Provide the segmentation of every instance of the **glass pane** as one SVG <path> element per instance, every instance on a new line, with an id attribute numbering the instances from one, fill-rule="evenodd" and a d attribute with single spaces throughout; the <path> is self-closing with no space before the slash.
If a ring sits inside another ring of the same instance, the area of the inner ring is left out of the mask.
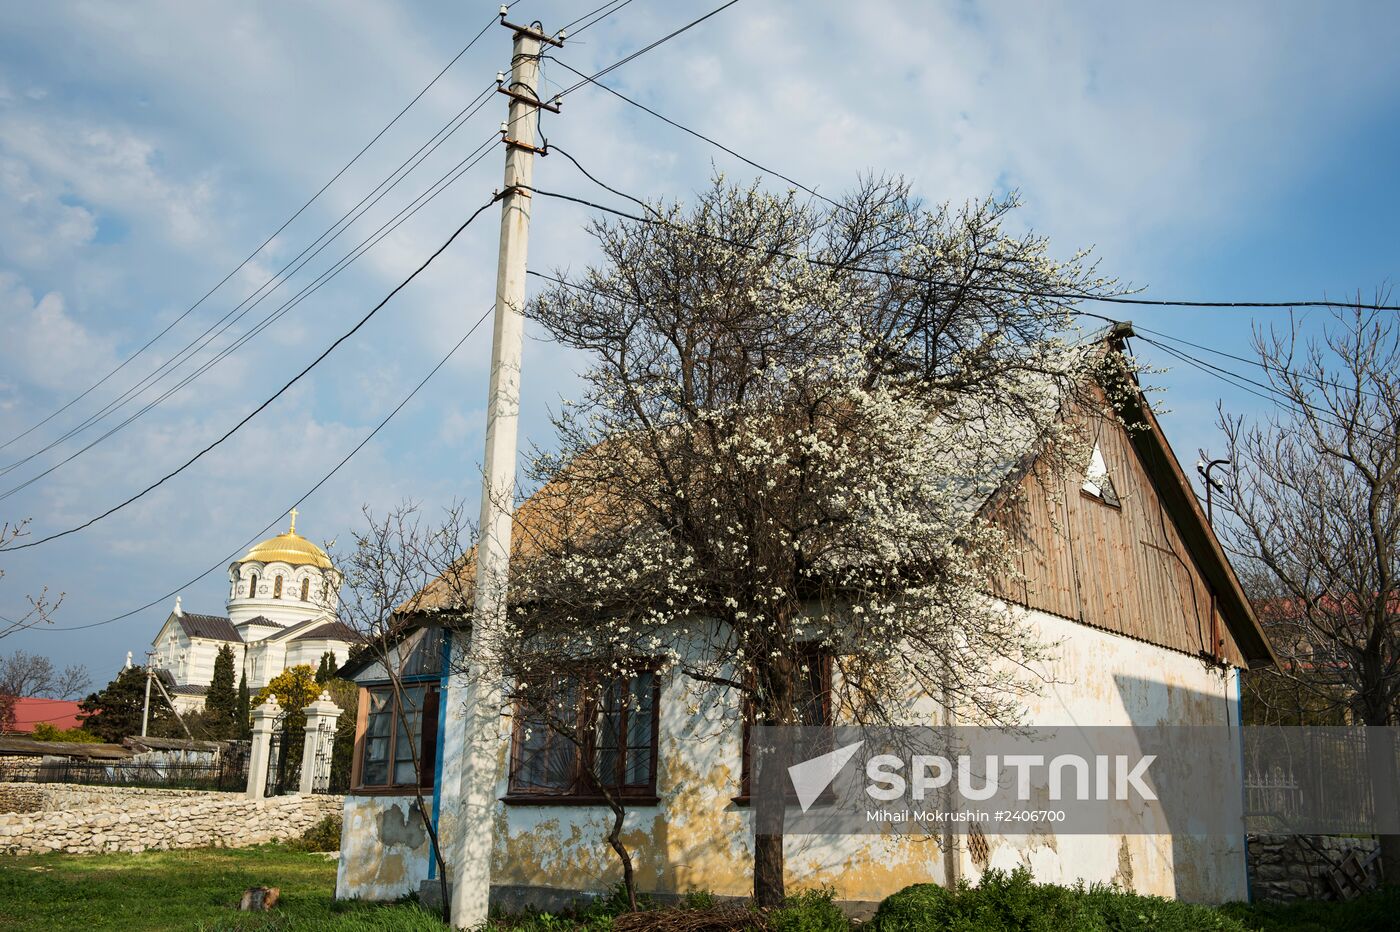
<path id="1" fill-rule="evenodd" d="M 547 682 L 536 683 L 533 688 L 521 690 L 535 702 L 545 706 L 523 710 L 522 732 L 513 784 L 523 792 L 565 793 L 573 789 L 578 775 L 576 769 L 578 758 L 576 745 L 548 725 L 551 720 L 559 728 L 577 716 L 578 701 L 576 685 L 561 675 Z"/>
<path id="2" fill-rule="evenodd" d="M 375 786 L 388 784 L 390 743 L 389 737 L 391 728 L 390 697 L 388 690 L 373 690 L 368 693 L 369 700 L 364 741 L 364 754 L 361 773 L 361 784 L 368 786 Z"/>
<path id="3" fill-rule="evenodd" d="M 405 687 L 401 690 L 402 714 L 395 717 L 396 732 L 394 750 L 394 784 L 413 784 L 418 782 L 417 761 L 421 736 L 424 700 L 426 686 Z"/>
<path id="4" fill-rule="evenodd" d="M 655 675 L 649 671 L 632 678 L 630 685 L 630 696 L 627 723 L 627 751 L 624 783 L 631 786 L 647 785 L 651 782 L 653 761 L 652 746 L 653 725 L 655 713 L 653 700 L 654 696 Z"/>

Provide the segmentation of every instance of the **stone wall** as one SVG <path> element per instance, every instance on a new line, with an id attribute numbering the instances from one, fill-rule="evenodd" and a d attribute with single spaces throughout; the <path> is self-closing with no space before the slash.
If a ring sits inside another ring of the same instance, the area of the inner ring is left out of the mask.
<path id="1" fill-rule="evenodd" d="M 1249 834 L 1248 848 L 1251 890 L 1254 900 L 1283 902 L 1300 899 L 1330 899 L 1333 895 L 1326 878 L 1351 850 L 1355 849 L 1363 862 L 1379 846 L 1375 838 L 1316 835 L 1308 836 Z M 1370 868 L 1373 878 L 1378 872 L 1374 863 Z"/>
<path id="2" fill-rule="evenodd" d="M 0 800 L 12 800 L 11 805 L 32 807 L 37 800 L 44 808 L 0 813 L 0 855 L 19 855 L 49 852 L 90 853 L 206 847 L 239 847 L 298 837 L 327 815 L 339 815 L 345 798 L 333 795 L 287 796 L 252 802 L 240 794 L 179 790 L 133 789 L 50 784 L 40 787 L 0 783 Z"/>

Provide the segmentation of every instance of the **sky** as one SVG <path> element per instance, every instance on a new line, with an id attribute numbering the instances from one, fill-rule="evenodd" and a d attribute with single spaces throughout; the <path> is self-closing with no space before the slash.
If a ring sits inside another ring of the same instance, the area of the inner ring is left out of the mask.
<path id="1" fill-rule="evenodd" d="M 510 32 L 495 25 L 343 174 L 249 261 L 239 265 L 319 190 L 494 17 L 496 3 L 369 0 L 244 3 L 68 0 L 0 7 L 0 443 L 11 440 L 83 392 L 169 325 L 171 330 L 84 398 L 0 452 L 1 496 L 90 444 L 185 378 L 181 349 L 227 315 L 248 311 L 193 358 L 200 363 L 281 310 L 237 351 L 71 461 L 0 500 L 0 521 L 29 520 L 34 537 L 85 522 L 175 468 L 270 396 L 402 280 L 501 184 L 499 147 L 322 287 L 284 305 L 496 132 L 507 103 L 499 94 L 327 245 L 316 240 L 508 68 Z M 1103 271 L 1160 298 L 1297 300 L 1366 295 L 1400 275 L 1396 154 L 1400 149 L 1400 7 L 1388 3 L 1075 4 L 744 0 L 607 77 L 617 90 L 825 194 L 837 194 L 868 172 L 904 175 L 931 204 L 1020 191 L 1016 223 L 1049 236 L 1058 256 L 1092 246 Z M 301 497 L 364 438 L 489 307 L 494 287 L 497 217 L 492 209 L 353 338 L 214 452 L 136 503 L 64 539 L 0 557 L 0 616 L 17 617 L 41 587 L 65 594 L 53 625 L 0 640 L 0 653 L 21 649 L 88 666 L 99 684 L 148 647 L 175 598 L 115 623 L 98 624 L 179 588 L 185 610 L 223 613 L 230 556 Z M 299 509 L 298 532 L 345 547 L 365 508 L 380 512 L 409 499 L 432 515 L 452 500 L 477 501 L 490 335 L 482 325 L 415 398 Z M 594 88 L 580 89 L 543 131 L 611 185 L 647 198 L 687 198 L 717 173 L 749 180 L 757 171 Z M 1258 418 L 1269 405 L 1135 341 L 1151 376 L 1168 439 L 1189 470 L 1200 449 L 1220 449 L 1215 407 Z M 559 60 L 591 74 L 719 4 L 635 0 L 558 49 Z M 521 441 L 549 446 L 549 411 L 574 392 L 584 360 L 530 329 L 524 354 Z M 1247 356 L 1253 327 L 1285 322 L 1282 312 L 1098 308 L 1153 330 Z M 536 199 L 528 263 L 541 271 L 582 268 L 595 259 L 583 207 Z M 624 206 L 556 156 L 536 162 L 536 185 Z M 510 18 L 556 29 L 601 3 L 520 0 Z M 275 291 L 256 291 L 312 244 L 325 247 Z M 50 449 L 153 372 L 164 377 Z M 561 65 L 545 62 L 547 90 L 573 83 Z M 1316 334 L 1326 312 L 1311 312 L 1303 327 Z"/>

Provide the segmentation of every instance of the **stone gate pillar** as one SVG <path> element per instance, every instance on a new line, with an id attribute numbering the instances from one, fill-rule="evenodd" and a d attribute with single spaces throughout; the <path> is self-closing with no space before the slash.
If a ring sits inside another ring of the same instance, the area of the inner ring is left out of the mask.
<path id="1" fill-rule="evenodd" d="M 316 791 L 318 783 L 323 787 L 328 785 L 330 774 L 330 757 L 333 746 L 336 723 L 343 711 L 332 701 L 329 692 L 323 692 L 318 700 L 305 707 L 306 724 L 299 790 L 300 794 L 309 794 Z M 324 749 L 324 774 L 317 774 L 318 758 Z"/>
<path id="2" fill-rule="evenodd" d="M 249 799 L 259 800 L 264 798 L 270 758 L 272 736 L 281 710 L 274 697 L 269 697 L 266 702 L 252 710 L 253 731 L 248 770 L 248 780 L 246 795 Z"/>

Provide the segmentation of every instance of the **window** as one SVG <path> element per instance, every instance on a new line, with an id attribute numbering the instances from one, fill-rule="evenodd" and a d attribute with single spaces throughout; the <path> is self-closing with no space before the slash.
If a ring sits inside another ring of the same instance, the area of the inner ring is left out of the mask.
<path id="1" fill-rule="evenodd" d="M 309 578 L 304 578 L 302 582 L 300 594 L 300 600 L 304 602 L 308 600 L 310 582 Z"/>
<path id="2" fill-rule="evenodd" d="M 248 591 L 248 597 L 253 599 L 256 595 L 258 584 L 258 575 L 255 573 L 250 576 Z"/>
<path id="3" fill-rule="evenodd" d="M 280 599 L 282 595 L 283 576 L 279 575 L 275 577 L 274 585 L 273 598 Z"/>
<path id="4" fill-rule="evenodd" d="M 1086 476 L 1082 486 L 1082 491 L 1089 496 L 1105 504 L 1117 507 L 1121 504 L 1107 470 L 1107 465 L 1097 442 L 1093 449 L 1089 465 L 1086 470 Z"/>
<path id="5" fill-rule="evenodd" d="M 373 687 L 361 691 L 361 706 L 364 710 L 354 786 L 358 789 L 370 790 L 417 786 L 431 787 L 434 777 L 438 708 L 438 688 L 431 684 L 403 685 L 398 694 L 402 701 L 401 708 L 396 702 L 395 691 L 391 685 Z"/>
<path id="6" fill-rule="evenodd" d="M 577 709 L 577 726 L 570 722 L 567 731 L 558 725 L 556 711 L 533 713 L 517 704 L 508 801 L 601 802 L 600 786 L 621 796 L 651 801 L 655 799 L 658 729 L 659 681 L 654 671 L 644 671 L 628 677 L 617 677 L 605 682 L 587 702 L 579 702 L 577 682 L 561 684 L 552 690 L 554 708 Z M 547 724 L 548 718 L 556 719 L 556 728 Z"/>

